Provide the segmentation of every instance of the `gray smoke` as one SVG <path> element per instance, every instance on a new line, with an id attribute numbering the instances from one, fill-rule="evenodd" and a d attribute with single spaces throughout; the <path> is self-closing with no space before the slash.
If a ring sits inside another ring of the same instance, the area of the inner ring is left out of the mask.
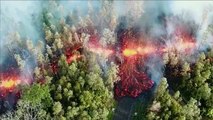
<path id="1" fill-rule="evenodd" d="M 110 8 L 106 8 L 106 11 L 113 11 L 116 18 L 117 22 L 121 16 L 125 16 L 127 19 L 124 26 L 128 28 L 129 27 L 136 26 L 140 28 L 138 32 L 150 42 L 159 45 L 158 43 L 163 43 L 168 46 L 172 47 L 175 45 L 172 38 L 175 37 L 174 32 L 176 28 L 175 23 L 181 23 L 178 19 L 187 23 L 194 23 L 192 24 L 186 24 L 186 28 L 194 32 L 193 35 L 196 39 L 197 45 L 200 51 L 204 51 L 208 48 L 213 46 L 213 37 L 212 33 L 213 21 L 213 1 L 145 1 L 114 1 Z M 7 62 L 9 52 L 6 48 L 7 43 L 10 39 L 9 35 L 12 33 L 18 32 L 22 40 L 31 39 L 35 45 L 39 39 L 43 39 L 41 15 L 44 8 L 46 8 L 51 4 L 47 1 L 1 1 L 1 11 L 0 48 L 0 67 Z M 105 21 L 108 19 L 100 18 L 98 16 L 102 7 L 102 3 L 99 1 L 75 1 L 77 0 L 69 1 L 65 1 L 57 1 L 58 5 L 55 16 L 59 18 L 65 17 L 70 14 L 76 14 L 79 20 L 87 17 L 88 13 L 93 12 L 89 17 L 93 20 L 94 25 L 99 27 L 101 33 L 106 25 Z M 146 62 L 146 66 L 148 67 L 148 72 L 153 80 L 154 80 L 158 83 L 163 74 L 164 65 L 161 58 L 158 54 L 152 54 Z M 177 18 L 176 22 L 169 18 Z M 54 11 L 57 8 L 47 8 Z M 114 28 L 113 26 L 111 31 L 115 32 Z M 32 67 L 28 67 L 25 69 L 32 69 Z"/>
<path id="2" fill-rule="evenodd" d="M 1 1 L 1 23 L 0 34 L 1 32 L 0 39 L 0 52 L 1 50 L 0 59 L 0 67 L 5 61 L 5 60 L 8 56 L 10 54 L 7 48 L 7 45 L 10 40 L 11 42 L 11 34 L 13 34 L 17 32 L 23 40 L 26 39 L 31 39 L 34 43 L 40 39 L 41 39 L 41 35 L 39 25 L 39 20 L 37 20 L 40 12 L 41 12 L 41 1 Z M 13 42 L 13 44 L 17 44 L 15 43 Z"/>

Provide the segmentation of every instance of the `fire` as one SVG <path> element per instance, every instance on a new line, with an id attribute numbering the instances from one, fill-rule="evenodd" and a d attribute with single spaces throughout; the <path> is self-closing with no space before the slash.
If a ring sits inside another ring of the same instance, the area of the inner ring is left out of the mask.
<path id="1" fill-rule="evenodd" d="M 155 48 L 154 48 L 151 46 L 146 46 L 142 47 L 136 47 L 136 49 L 131 49 L 127 48 L 123 50 L 123 55 L 127 57 L 133 56 L 136 55 L 143 55 L 150 54 L 155 52 Z"/>
<path id="2" fill-rule="evenodd" d="M 133 49 L 124 49 L 123 54 L 124 56 L 128 57 L 129 56 L 133 56 L 137 54 L 137 51 Z"/>
<path id="3" fill-rule="evenodd" d="M 120 63 L 119 64 L 119 72 L 118 74 L 120 78 L 120 82 L 119 80 L 118 83 L 115 84 L 115 89 L 114 87 L 116 97 L 121 97 L 126 96 L 137 97 L 141 93 L 149 89 L 153 86 L 154 82 L 150 79 L 149 78 L 143 70 L 138 69 L 139 65 L 141 68 L 144 64 L 142 58 L 145 58 L 145 55 L 148 55 L 153 53 L 157 51 L 156 50 L 155 47 L 154 47 L 149 44 L 136 44 L 132 42 L 128 42 L 123 45 L 121 49 L 122 50 L 122 54 L 124 57 L 123 61 Z"/>
<path id="4" fill-rule="evenodd" d="M 137 97 L 141 93 L 149 89 L 153 86 L 154 82 L 147 76 L 145 72 L 142 71 L 137 68 L 138 66 L 142 66 L 144 63 L 139 59 L 143 58 L 143 57 L 140 52 L 146 53 L 146 51 L 139 51 L 138 48 L 134 49 L 131 49 L 127 48 L 123 50 L 123 55 L 128 59 L 124 59 L 124 60 L 119 66 L 119 72 L 118 74 L 121 80 L 115 85 L 115 94 L 117 98 L 125 96 Z M 135 56 L 133 58 L 132 60 L 131 56 Z"/>
<path id="5" fill-rule="evenodd" d="M 16 80 L 10 79 L 8 80 L 3 80 L 0 86 L 4 88 L 9 89 L 14 87 L 18 85 L 19 83 L 20 85 L 20 80 Z"/>
<path id="6" fill-rule="evenodd" d="M 19 97 L 20 95 L 19 89 L 17 89 L 17 85 L 22 84 L 21 80 L 19 78 L 18 74 L 15 72 L 11 70 L 11 71 L 6 72 L 2 73 L 0 73 L 0 99 L 3 98 L 4 98 L 10 93 L 12 93 L 16 95 L 16 97 Z"/>
<path id="7" fill-rule="evenodd" d="M 82 57 L 81 52 L 82 46 L 81 45 L 77 45 L 73 48 L 67 48 L 65 52 L 66 58 L 66 60 L 68 64 Z"/>
<path id="8" fill-rule="evenodd" d="M 21 82 L 17 77 L 11 76 L 13 77 L 2 78 L 2 81 L 0 81 L 0 88 L 7 89 L 12 89 L 17 86 L 17 85 L 21 83 Z"/>

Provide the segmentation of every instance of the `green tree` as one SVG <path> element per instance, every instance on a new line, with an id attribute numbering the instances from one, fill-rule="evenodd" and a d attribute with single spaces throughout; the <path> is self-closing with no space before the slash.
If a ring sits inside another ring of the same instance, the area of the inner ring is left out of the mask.
<path id="1" fill-rule="evenodd" d="M 5 114 L 4 114 L 1 116 L 0 117 L 1 120 L 48 120 L 50 119 L 50 115 L 48 114 L 47 113 L 43 108 L 41 104 L 37 104 L 35 105 L 29 102 L 21 100 L 20 99 L 17 105 L 17 110 L 15 111 L 10 111 Z"/>
<path id="2" fill-rule="evenodd" d="M 53 105 L 53 114 L 55 115 L 59 115 L 63 108 L 62 107 L 61 103 L 59 102 L 55 102 Z"/>
<path id="3" fill-rule="evenodd" d="M 42 85 L 38 83 L 34 83 L 30 86 L 26 86 L 22 89 L 22 93 L 23 93 L 21 97 L 21 100 L 29 102 L 33 105 L 42 104 L 44 108 L 45 107 L 50 107 L 52 104 L 52 98 L 51 98 L 49 86 L 44 84 L 45 85 Z"/>
<path id="4" fill-rule="evenodd" d="M 166 68 L 170 68 L 168 72 L 167 70 L 165 74 L 171 84 L 170 86 L 173 90 L 180 91 L 180 95 L 182 96 L 184 103 L 188 103 L 184 106 L 184 109 L 187 108 L 189 112 L 194 111 L 188 115 L 191 115 L 189 116 L 185 116 L 186 118 L 195 119 L 202 119 L 200 118 L 208 119 L 212 119 L 212 97 L 213 91 L 212 87 L 213 81 L 213 61 L 212 50 L 207 51 L 209 52 L 204 53 L 200 53 L 199 58 L 197 59 L 195 63 L 189 64 L 185 62 L 182 66 L 181 64 L 182 62 L 179 63 L 174 66 L 173 64 L 167 64 Z M 192 108 L 191 109 L 186 105 L 190 104 Z M 174 73 L 169 71 L 178 71 Z M 192 113 L 197 113 L 197 116 Z M 174 81 L 173 79 L 175 79 L 175 83 Z M 196 101 L 196 105 L 195 103 L 194 101 Z M 177 72 L 180 71 L 182 72 Z"/>

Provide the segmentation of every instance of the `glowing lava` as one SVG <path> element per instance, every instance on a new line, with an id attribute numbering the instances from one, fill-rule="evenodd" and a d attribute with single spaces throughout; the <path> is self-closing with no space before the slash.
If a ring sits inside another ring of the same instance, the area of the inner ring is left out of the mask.
<path id="1" fill-rule="evenodd" d="M 127 57 L 136 55 L 137 53 L 137 51 L 133 49 L 124 49 L 123 51 L 123 55 Z"/>
<path id="2" fill-rule="evenodd" d="M 1 80 L 0 81 L 0 97 L 4 97 L 3 98 L 8 95 L 8 94 L 12 92 L 13 93 L 14 93 L 18 96 L 19 96 L 18 93 L 19 95 L 19 90 L 15 88 L 17 88 L 17 85 L 21 84 L 21 80 L 19 78 L 15 73 L 11 72 L 9 73 L 0 73 Z"/>
<path id="3" fill-rule="evenodd" d="M 126 96 L 137 97 L 141 93 L 149 89 L 153 86 L 154 82 L 150 79 L 148 77 L 145 72 L 139 70 L 138 67 L 140 65 L 144 65 L 140 61 L 141 56 L 135 55 L 137 56 L 133 56 L 124 58 L 124 62 L 123 63 L 119 65 L 119 75 L 121 80 L 115 85 L 115 91 L 116 97 L 121 97 Z M 133 58 L 135 59 L 132 59 Z"/>
<path id="4" fill-rule="evenodd" d="M 67 48 L 65 52 L 66 58 L 66 60 L 68 64 L 76 60 L 81 58 L 82 57 L 81 53 L 82 49 L 82 46 L 83 45 L 79 44 L 77 45 L 73 48 Z"/>
<path id="5" fill-rule="evenodd" d="M 0 83 L 0 88 L 7 89 L 12 89 L 18 85 L 18 83 L 19 85 L 21 81 L 18 79 L 16 78 L 18 77 L 11 77 L 9 78 L 3 79 Z"/>
<path id="6" fill-rule="evenodd" d="M 124 56 L 128 57 L 136 55 L 143 55 L 141 56 L 145 55 L 150 54 L 155 52 L 156 50 L 154 47 L 150 46 L 146 45 L 148 46 L 140 47 L 135 47 L 135 49 L 125 48 L 122 53 L 123 53 Z"/>
<path id="7" fill-rule="evenodd" d="M 128 43 L 123 46 L 122 52 L 123 56 L 124 56 L 122 61 L 120 65 L 119 63 L 119 75 L 121 80 L 117 83 L 115 85 L 115 89 L 114 87 L 116 97 L 120 97 L 127 96 L 136 97 L 142 93 L 143 92 L 149 89 L 153 86 L 154 82 L 150 79 L 149 78 L 144 71 L 140 70 L 144 63 L 143 60 L 145 57 L 145 55 L 148 55 L 153 53 L 157 50 L 153 47 L 149 45 L 140 45 L 140 46 L 133 43 Z"/>
<path id="8" fill-rule="evenodd" d="M 3 80 L 0 86 L 4 88 L 9 89 L 14 87 L 18 85 L 20 82 L 19 80 L 13 80 L 9 79 L 11 80 Z"/>

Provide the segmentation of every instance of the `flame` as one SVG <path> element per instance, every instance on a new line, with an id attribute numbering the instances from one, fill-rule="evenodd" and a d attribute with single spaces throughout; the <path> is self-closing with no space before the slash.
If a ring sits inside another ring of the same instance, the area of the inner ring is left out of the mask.
<path id="1" fill-rule="evenodd" d="M 123 54 L 123 55 L 127 57 L 136 55 L 138 53 L 137 50 L 131 49 L 124 49 Z"/>
<path id="2" fill-rule="evenodd" d="M 16 82 L 13 80 L 5 80 L 7 81 L 3 81 L 1 85 L 2 87 L 6 88 L 10 88 L 15 86 Z"/>
<path id="3" fill-rule="evenodd" d="M 155 52 L 155 48 L 154 48 L 151 46 L 146 46 L 142 47 L 136 47 L 136 49 L 131 49 L 127 48 L 123 50 L 123 55 L 127 57 L 133 56 L 136 55 L 143 55 L 150 54 Z"/>
<path id="4" fill-rule="evenodd" d="M 155 49 L 150 46 L 146 46 L 142 47 L 141 46 L 137 47 L 138 46 L 134 47 L 132 45 L 130 49 L 129 45 L 128 48 L 124 48 L 122 52 L 122 54 L 128 59 L 124 59 L 124 60 L 119 66 L 119 72 L 118 74 L 120 78 L 120 82 L 119 80 L 118 83 L 115 84 L 115 89 L 114 87 L 116 97 L 121 97 L 126 96 L 137 97 L 141 93 L 149 89 L 153 86 L 154 82 L 147 76 L 145 72 L 141 72 L 143 71 L 137 69 L 137 67 L 142 65 L 144 64 L 141 60 L 142 57 L 143 59 L 143 55 L 149 54 L 155 50 Z"/>
<path id="5" fill-rule="evenodd" d="M 11 92 L 15 94 L 16 94 L 17 97 L 21 96 L 19 94 L 19 92 L 20 94 L 19 89 L 15 89 L 18 87 L 16 86 L 22 83 L 21 80 L 20 80 L 18 75 L 12 71 L 9 72 L 4 73 L 0 73 L 0 80 L 1 78 L 0 83 L 0 98 L 5 97 L 9 94 L 7 93 L 11 93 Z"/>
<path id="6" fill-rule="evenodd" d="M 19 84 L 20 84 L 20 80 L 19 80 L 15 78 L 9 78 L 11 79 L 2 80 L 0 84 L 1 89 L 2 88 L 9 89 L 13 88 Z"/>

